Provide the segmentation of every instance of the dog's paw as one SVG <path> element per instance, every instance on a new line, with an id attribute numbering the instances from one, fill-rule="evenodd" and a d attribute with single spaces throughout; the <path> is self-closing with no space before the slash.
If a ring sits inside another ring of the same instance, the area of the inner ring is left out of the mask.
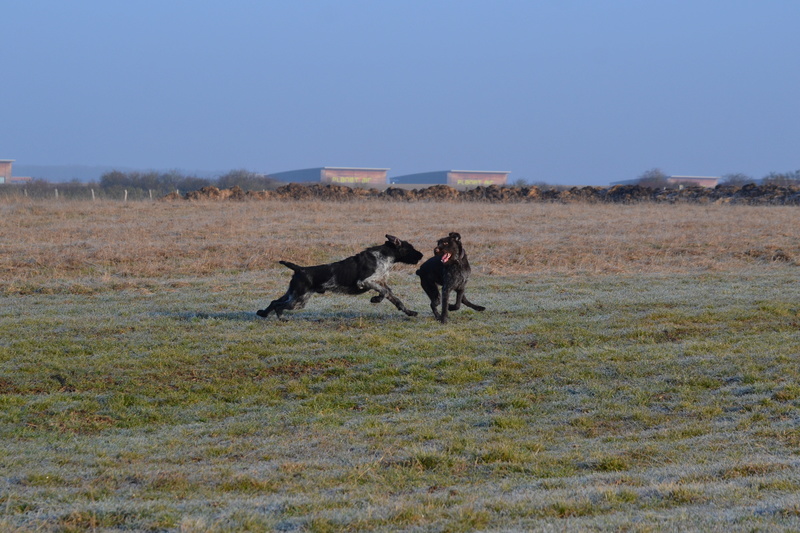
<path id="1" fill-rule="evenodd" d="M 418 312 L 412 310 L 409 310 L 405 311 L 408 316 L 412 316 L 413 317 L 418 315 Z"/>
<path id="2" fill-rule="evenodd" d="M 370 300 L 371 303 L 380 303 L 382 300 L 383 302 L 384 296 L 382 295 L 375 295 L 377 296 L 373 296 Z"/>
<path id="3" fill-rule="evenodd" d="M 265 318 L 268 316 L 268 311 L 264 309 L 265 310 L 259 310 L 255 313 L 260 317 Z"/>
<path id="4" fill-rule="evenodd" d="M 482 306 L 475 306 L 474 308 L 475 310 L 480 312 L 485 311 L 486 308 Z"/>

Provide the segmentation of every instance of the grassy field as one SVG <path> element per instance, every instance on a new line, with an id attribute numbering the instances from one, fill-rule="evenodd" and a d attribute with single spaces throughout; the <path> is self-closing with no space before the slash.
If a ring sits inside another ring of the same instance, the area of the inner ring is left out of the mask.
<path id="1" fill-rule="evenodd" d="M 0 531 L 330 531 L 617 530 L 800 531 L 800 285 L 798 279 L 800 208 L 735 206 L 490 204 L 355 202 L 136 203 L 44 202 L 0 203 Z M 458 310 L 445 327 L 434 320 L 412 267 L 398 266 L 390 279 L 394 292 L 421 316 L 409 318 L 388 303 L 370 304 L 368 296 L 314 296 L 305 310 L 288 313 L 285 321 L 259 319 L 254 312 L 285 291 L 291 272 L 276 263 L 279 258 L 307 264 L 336 260 L 383 241 L 386 232 L 410 241 L 428 256 L 437 238 L 459 230 L 474 266 L 469 297 L 488 311 Z"/>

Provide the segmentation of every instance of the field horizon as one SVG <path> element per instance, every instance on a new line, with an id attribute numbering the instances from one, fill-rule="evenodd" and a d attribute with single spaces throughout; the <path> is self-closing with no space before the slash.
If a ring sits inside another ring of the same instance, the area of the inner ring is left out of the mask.
<path id="1" fill-rule="evenodd" d="M 800 288 L 798 277 L 800 211 L 797 207 L 716 205 L 501 204 L 278 201 L 222 203 L 0 201 L 0 429 L 0 529 L 7 531 L 399 531 L 621 530 L 792 531 L 800 530 Z M 429 258 L 437 238 L 459 230 L 474 268 L 468 295 L 487 311 L 458 310 L 446 326 L 435 322 L 412 266 L 397 266 L 389 278 L 394 291 L 419 317 L 407 317 L 388 303 L 371 304 L 368 296 L 315 295 L 304 310 L 286 313 L 287 320 L 259 319 L 254 312 L 285 291 L 291 274 L 277 259 L 312 265 L 337 260 L 379 243 L 388 232 L 412 243 Z"/>

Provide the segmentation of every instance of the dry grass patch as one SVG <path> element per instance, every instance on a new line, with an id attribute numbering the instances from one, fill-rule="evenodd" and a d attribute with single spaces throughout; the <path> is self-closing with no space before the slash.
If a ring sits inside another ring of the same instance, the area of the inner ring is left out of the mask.
<path id="1" fill-rule="evenodd" d="M 438 237 L 454 229 L 463 234 L 477 272 L 490 275 L 516 275 L 540 272 L 596 274 L 654 272 L 719 272 L 778 262 L 794 264 L 800 254 L 795 228 L 800 224 L 800 210 L 793 207 L 767 207 L 678 205 L 492 204 L 363 202 L 327 203 L 319 201 L 216 203 L 39 202 L 0 202 L 0 269 L 7 273 L 2 282 L 3 291 L 53 290 L 52 285 L 69 285 L 67 292 L 92 293 L 99 287 L 118 287 L 130 279 L 206 276 L 218 273 L 256 272 L 276 268 L 276 260 L 287 257 L 300 264 L 315 264 L 340 259 L 383 240 L 384 233 L 393 232 L 429 253 Z"/>

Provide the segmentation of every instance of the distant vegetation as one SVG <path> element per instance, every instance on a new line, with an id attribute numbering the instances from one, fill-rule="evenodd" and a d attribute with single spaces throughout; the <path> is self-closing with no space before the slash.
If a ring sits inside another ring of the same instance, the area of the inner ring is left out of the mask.
<path id="1" fill-rule="evenodd" d="M 800 186 L 800 170 L 786 172 L 771 172 L 762 178 L 757 179 L 742 173 L 736 173 L 726 174 L 721 177 L 720 185 L 727 186 L 735 186 L 739 187 L 750 184 L 755 184 L 781 186 L 785 187 L 790 186 Z M 642 173 L 637 179 L 637 184 L 644 187 L 657 188 L 679 188 L 681 184 L 673 183 L 668 181 L 669 176 L 658 168 L 654 168 Z"/>
<path id="2" fill-rule="evenodd" d="M 84 199 L 95 198 L 139 200 L 151 198 L 160 198 L 177 191 L 180 196 L 211 186 L 221 189 L 230 189 L 238 186 L 244 191 L 271 191 L 287 184 L 262 174 L 238 168 L 215 178 L 201 177 L 176 171 L 161 172 L 155 171 L 110 171 L 103 174 L 98 181 L 83 182 L 76 180 L 70 182 L 54 183 L 39 179 L 22 184 L 0 184 L 0 196 L 24 196 L 34 198 L 53 198 Z M 771 172 L 759 180 L 742 173 L 725 174 L 720 181 L 721 186 L 741 187 L 750 184 L 784 187 L 800 187 L 800 170 L 785 172 Z M 634 183 L 655 190 L 664 189 L 679 189 L 679 184 L 668 182 L 669 175 L 657 168 L 643 172 Z M 533 187 L 544 193 L 558 193 L 575 188 L 541 181 L 519 179 L 505 189 L 522 189 Z"/>
<path id="3" fill-rule="evenodd" d="M 176 191 L 183 194 L 209 186 L 215 186 L 221 188 L 230 188 L 237 186 L 245 190 L 268 190 L 277 188 L 281 182 L 251 171 L 241 169 L 231 171 L 217 178 L 205 178 L 184 174 L 178 171 L 160 172 L 155 171 L 135 172 L 110 171 L 101 176 L 99 182 L 93 181 L 85 183 L 76 180 L 65 183 L 52 183 L 38 179 L 25 184 L 0 185 L 0 195 L 24 195 L 35 198 L 51 197 L 78 198 L 85 199 L 93 194 L 98 198 L 111 198 L 120 199 L 124 198 L 127 190 L 127 198 L 132 200 L 161 197 Z"/>
<path id="4" fill-rule="evenodd" d="M 772 172 L 762 179 L 762 184 L 770 184 L 780 186 L 795 186 L 800 185 L 800 169 L 793 172 L 780 173 Z"/>

